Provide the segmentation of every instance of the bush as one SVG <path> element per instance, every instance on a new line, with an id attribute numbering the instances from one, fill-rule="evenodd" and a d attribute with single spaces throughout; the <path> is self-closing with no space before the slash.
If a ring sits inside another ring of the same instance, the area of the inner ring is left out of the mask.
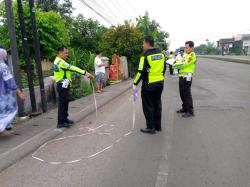
<path id="1" fill-rule="evenodd" d="M 81 50 L 82 49 L 70 49 L 70 57 L 68 61 L 73 65 L 90 72 L 94 70 L 94 58 L 95 56 L 89 52 Z M 78 99 L 84 96 L 89 95 L 92 91 L 91 85 L 85 80 L 83 79 L 82 75 L 76 73 L 72 73 L 72 82 L 71 86 L 70 99 L 71 101 L 77 99 Z"/>
<path id="2" fill-rule="evenodd" d="M 80 75 L 75 73 L 72 73 L 72 82 L 70 92 L 70 97 L 69 95 L 70 101 L 72 101 L 88 95 L 91 93 L 92 93 L 92 89 L 90 84 Z"/>
<path id="3" fill-rule="evenodd" d="M 44 12 L 36 8 L 36 13 L 37 29 L 39 37 L 41 54 L 42 59 L 52 60 L 56 54 L 56 48 L 63 44 L 67 46 L 70 42 L 70 38 L 69 31 L 66 27 L 66 21 L 56 12 L 51 11 L 47 12 Z M 29 6 L 28 2 L 24 1 L 23 3 L 23 7 L 25 23 L 31 60 L 33 63 L 34 55 L 34 47 L 32 29 L 31 23 L 30 19 Z M 7 27 L 7 23 L 5 7 L 4 2 L 0 2 L 0 15 L 1 19 L 0 30 L 0 43 L 8 49 L 9 49 L 10 45 L 9 36 Z M 13 4 L 13 8 L 15 25 L 17 41 L 18 49 L 20 57 L 20 62 L 21 68 L 25 68 L 21 38 L 21 33 L 17 10 L 17 4 L 15 1 Z"/>
<path id="4" fill-rule="evenodd" d="M 94 71 L 94 58 L 95 58 L 94 54 L 91 53 L 80 49 L 79 48 L 77 49 L 71 48 L 73 49 L 70 49 L 69 58 L 68 62 L 69 60 L 70 63 L 71 64 L 85 70 L 90 72 L 93 71 Z"/>

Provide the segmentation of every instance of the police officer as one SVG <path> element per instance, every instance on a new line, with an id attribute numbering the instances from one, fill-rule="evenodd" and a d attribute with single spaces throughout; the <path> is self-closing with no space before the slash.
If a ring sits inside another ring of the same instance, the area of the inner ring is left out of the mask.
<path id="1" fill-rule="evenodd" d="M 59 95 L 58 112 L 58 123 L 57 128 L 69 128 L 71 124 L 75 123 L 73 121 L 68 119 L 68 113 L 69 97 L 68 99 L 69 92 L 69 88 L 71 80 L 71 76 L 70 71 L 82 74 L 88 78 L 93 78 L 93 76 L 84 70 L 81 69 L 77 67 L 71 65 L 66 62 L 66 61 L 68 57 L 68 50 L 66 46 L 60 46 L 57 51 L 58 53 L 53 65 L 54 67 L 54 78 L 57 84 L 57 90 Z"/>
<path id="2" fill-rule="evenodd" d="M 164 82 L 164 75 L 166 68 L 165 59 L 164 54 L 160 52 L 154 48 L 154 40 L 152 36 L 148 36 L 144 38 L 143 46 L 144 52 L 140 59 L 139 68 L 138 66 L 138 71 L 134 80 L 134 90 L 137 90 L 138 83 L 142 80 L 142 89 L 141 94 L 143 111 L 146 119 L 146 124 L 147 128 L 140 130 L 144 133 L 154 134 L 158 131 L 161 131 L 161 115 L 162 111 L 161 96 L 163 90 Z"/>
<path id="3" fill-rule="evenodd" d="M 175 52 L 171 51 L 168 57 L 168 59 L 173 59 L 174 57 L 174 53 Z M 170 75 L 173 75 L 173 71 L 172 64 L 169 64 L 169 67 Z"/>
<path id="4" fill-rule="evenodd" d="M 179 53 L 175 59 L 176 61 L 174 62 L 178 63 L 182 63 L 184 60 L 184 51 L 182 48 Z"/>
<path id="5" fill-rule="evenodd" d="M 194 46 L 194 42 L 192 41 L 188 41 L 185 43 L 185 47 L 186 55 L 185 53 L 183 62 L 178 62 L 174 64 L 173 68 L 179 70 L 179 86 L 180 96 L 183 104 L 181 109 L 176 112 L 178 113 L 182 113 L 184 118 L 190 117 L 194 116 L 193 106 L 193 102 L 191 92 L 191 87 L 194 73 L 195 69 L 196 61 L 197 61 L 195 53 L 193 52 Z"/>

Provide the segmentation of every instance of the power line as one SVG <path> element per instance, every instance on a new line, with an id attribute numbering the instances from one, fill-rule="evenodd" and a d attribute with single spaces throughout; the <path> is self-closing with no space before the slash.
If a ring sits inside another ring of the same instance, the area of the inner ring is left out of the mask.
<path id="1" fill-rule="evenodd" d="M 123 7 L 125 11 L 124 11 L 126 14 L 134 16 L 135 18 L 139 16 L 140 15 L 134 7 L 132 2 L 128 0 L 125 1 L 127 2 L 123 3 L 121 1 L 117 1 L 115 0 L 116 4 L 120 6 L 118 7 Z M 120 4 L 121 3 L 123 4 Z"/>
<path id="2" fill-rule="evenodd" d="M 127 0 L 127 1 L 131 8 L 134 12 L 136 16 L 140 16 L 140 13 L 138 12 L 137 11 L 135 7 L 134 7 L 132 2 L 129 0 Z"/>
<path id="3" fill-rule="evenodd" d="M 127 19 L 127 16 L 123 12 L 126 12 L 122 8 L 120 8 L 119 4 L 117 3 L 117 1 L 114 0 L 114 2 L 112 0 L 110 0 L 111 4 L 125 17 L 125 19 Z M 115 2 L 115 3 L 114 3 Z"/>
<path id="4" fill-rule="evenodd" d="M 116 15 L 112 10 L 105 2 L 106 1 L 101 1 L 104 5 L 111 13 L 111 15 L 112 13 L 114 17 L 117 17 L 117 13 Z M 123 19 L 122 21 L 118 20 L 121 22 L 123 22 Z"/>
<path id="5" fill-rule="evenodd" d="M 101 12 L 107 17 L 115 22 L 119 24 L 120 22 L 120 20 L 116 19 L 116 15 L 115 18 L 112 17 L 107 14 L 107 10 L 106 12 L 105 9 L 99 4 L 94 0 L 90 0 L 95 8 L 100 10 L 98 11 Z M 107 7 L 110 13 L 111 10 Z"/>
<path id="6" fill-rule="evenodd" d="M 97 14 L 102 18 L 108 23 L 112 26 L 113 26 L 113 23 L 108 19 L 98 12 L 87 3 L 83 0 L 79 0 L 79 1 L 89 8 Z"/>

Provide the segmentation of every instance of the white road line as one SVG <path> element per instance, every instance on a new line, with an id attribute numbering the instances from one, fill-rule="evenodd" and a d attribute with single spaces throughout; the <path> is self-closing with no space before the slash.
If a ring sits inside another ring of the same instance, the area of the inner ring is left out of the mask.
<path id="1" fill-rule="evenodd" d="M 125 134 L 124 135 L 125 137 L 133 133 L 131 131 Z"/>
<path id="2" fill-rule="evenodd" d="M 111 145 L 98 152 L 92 155 L 88 156 L 88 158 L 92 158 L 96 156 L 109 149 L 112 148 L 113 145 Z"/>
<path id="3" fill-rule="evenodd" d="M 75 162 L 79 162 L 83 159 L 77 159 L 79 160 L 75 160 L 66 162 L 68 164 L 77 163 Z"/>
<path id="4" fill-rule="evenodd" d="M 117 143 L 119 143 L 121 140 L 121 138 L 120 138 L 115 141 Z"/>
<path id="5" fill-rule="evenodd" d="M 57 165 L 61 164 L 61 162 L 48 162 L 53 165 Z"/>
<path id="6" fill-rule="evenodd" d="M 166 102 L 169 103 L 169 108 L 167 117 L 168 121 L 168 124 L 166 130 L 166 135 L 165 133 L 166 138 L 165 143 L 163 146 L 163 152 L 164 154 L 159 166 L 158 170 L 157 179 L 155 185 L 155 187 L 166 187 L 168 182 L 169 168 L 168 162 L 169 162 L 168 158 L 168 154 L 170 150 L 171 140 L 172 130 L 173 132 L 174 117 L 173 104 L 171 99 L 172 95 L 171 93 L 168 97 Z M 166 104 L 165 106 L 167 106 Z"/>
<path id="7" fill-rule="evenodd" d="M 44 162 L 44 160 L 39 158 L 32 155 L 33 158 L 38 160 L 42 162 Z"/>

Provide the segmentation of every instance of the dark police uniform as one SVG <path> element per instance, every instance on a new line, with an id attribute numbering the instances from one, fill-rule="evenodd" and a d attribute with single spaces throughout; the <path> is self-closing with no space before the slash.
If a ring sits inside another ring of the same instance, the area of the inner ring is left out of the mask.
<path id="1" fill-rule="evenodd" d="M 68 115 L 69 97 L 69 85 L 71 81 L 71 73 L 69 72 L 76 72 L 81 74 L 84 75 L 86 74 L 86 71 L 79 68 L 71 65 L 62 59 L 58 57 L 56 57 L 56 58 L 53 65 L 54 65 L 54 78 L 57 84 L 57 90 L 59 95 L 58 112 L 58 127 L 64 127 L 64 124 L 68 122 Z"/>
<path id="2" fill-rule="evenodd" d="M 155 49 L 150 49 L 144 53 L 140 59 L 138 71 L 136 76 L 134 80 L 134 85 L 138 85 L 141 79 L 142 81 L 142 89 L 141 94 L 143 110 L 146 120 L 146 124 L 148 129 L 161 130 L 161 115 L 162 111 L 161 96 L 163 90 L 164 82 L 164 76 L 166 68 L 165 57 L 162 53 Z"/>

